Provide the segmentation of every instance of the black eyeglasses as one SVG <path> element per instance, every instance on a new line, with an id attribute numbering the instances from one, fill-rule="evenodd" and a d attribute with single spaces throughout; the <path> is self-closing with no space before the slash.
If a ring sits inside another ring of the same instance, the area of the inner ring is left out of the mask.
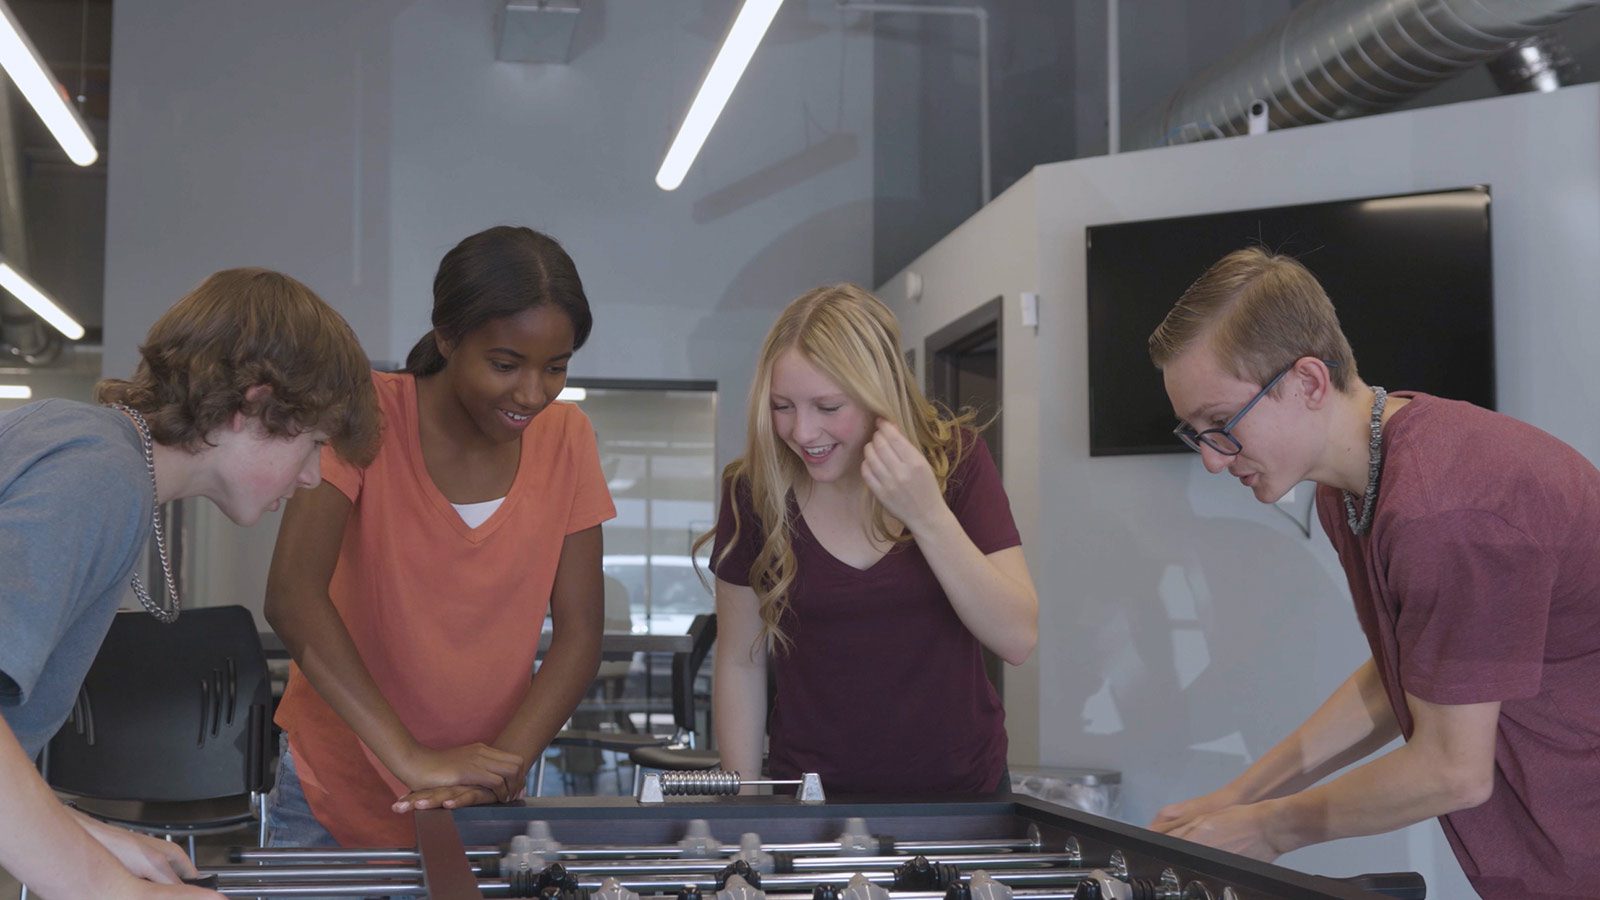
<path id="1" fill-rule="evenodd" d="M 1188 446 L 1197 452 L 1201 452 L 1203 445 L 1225 456 L 1235 456 L 1242 452 L 1242 445 L 1232 433 L 1242 418 L 1258 403 L 1294 368 L 1297 359 L 1281 370 L 1237 413 L 1221 427 L 1197 432 L 1188 423 L 1180 422 L 1172 432 Z M 1323 360 L 1330 368 L 1339 366 L 1337 362 Z"/>

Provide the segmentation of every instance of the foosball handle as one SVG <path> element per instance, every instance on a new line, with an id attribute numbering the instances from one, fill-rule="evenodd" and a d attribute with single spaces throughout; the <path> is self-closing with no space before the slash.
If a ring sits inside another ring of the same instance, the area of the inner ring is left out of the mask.
<path id="1" fill-rule="evenodd" d="M 214 874 L 202 875 L 193 879 L 188 878 L 182 879 L 182 882 L 187 885 L 199 887 L 215 891 L 219 886 L 219 880 L 218 876 Z"/>
<path id="2" fill-rule="evenodd" d="M 1415 872 L 1393 872 L 1389 873 L 1372 873 L 1343 878 L 1334 879 L 1373 893 L 1402 900 L 1426 900 L 1427 890 L 1423 876 Z"/>

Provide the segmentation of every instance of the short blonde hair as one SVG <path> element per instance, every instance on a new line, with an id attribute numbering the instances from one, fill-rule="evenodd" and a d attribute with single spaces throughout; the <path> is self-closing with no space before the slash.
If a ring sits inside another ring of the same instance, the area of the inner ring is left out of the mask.
<path id="1" fill-rule="evenodd" d="M 1313 275 L 1298 260 L 1257 247 L 1234 251 L 1213 265 L 1188 288 L 1149 338 L 1149 353 L 1157 369 L 1163 368 L 1200 340 L 1207 339 L 1223 369 L 1239 379 L 1263 385 L 1296 360 L 1309 355 L 1333 364 L 1329 374 L 1335 388 L 1344 393 L 1357 381 L 1356 360 L 1330 300 Z"/>
<path id="2" fill-rule="evenodd" d="M 925 455 L 943 492 L 969 441 L 962 435 L 976 414 L 951 415 L 925 399 L 901 352 L 899 327 L 890 309 L 867 291 L 851 283 L 817 287 L 789 303 L 765 339 L 749 397 L 746 453 L 724 469 L 723 491 L 749 493 L 763 540 L 748 575 L 759 602 L 763 637 L 770 647 L 791 644 L 780 626 L 797 569 L 787 497 L 804 474 L 805 464 L 780 444 L 772 422 L 770 391 L 775 361 L 789 350 L 797 350 L 875 417 L 892 422 Z M 886 509 L 873 497 L 868 497 L 873 532 L 880 540 L 910 541 L 908 534 L 891 535 Z M 733 535 L 716 562 L 726 558 L 746 523 L 739 522 L 736 502 Z M 698 548 L 715 535 L 714 529 L 695 541 Z"/>
<path id="3" fill-rule="evenodd" d="M 156 320 L 139 350 L 141 359 L 131 379 L 105 379 L 95 386 L 98 402 L 126 404 L 145 415 L 157 443 L 193 450 L 202 449 L 210 432 L 226 423 L 238 411 L 259 418 L 268 434 L 287 436 L 314 429 L 326 433 L 339 455 L 356 464 L 367 464 L 376 453 L 381 421 L 368 360 L 347 322 L 304 284 L 286 275 L 263 269 L 247 268 L 217 271 Z M 270 387 L 270 394 L 258 402 L 249 402 L 244 394 L 257 384 Z"/>

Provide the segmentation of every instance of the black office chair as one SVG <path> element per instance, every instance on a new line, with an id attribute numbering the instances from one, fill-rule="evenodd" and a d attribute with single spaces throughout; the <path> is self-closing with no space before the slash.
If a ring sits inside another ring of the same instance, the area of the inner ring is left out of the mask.
<path id="1" fill-rule="evenodd" d="M 612 708 L 604 712 L 583 711 L 581 707 L 574 713 L 568 727 L 559 732 L 550 745 L 562 749 L 556 765 L 564 774 L 569 792 L 575 777 L 596 777 L 602 766 L 603 752 L 626 753 L 636 747 L 668 743 L 672 737 L 639 732 L 627 712 L 620 708 Z M 635 653 L 619 656 L 603 655 L 590 694 L 605 705 L 619 704 L 632 670 Z M 631 603 L 627 588 L 619 579 L 606 575 L 604 579 L 605 633 L 627 634 L 632 628 Z M 543 793 L 547 761 L 542 753 L 535 763 L 532 779 L 532 794 L 535 798 Z M 619 767 L 616 771 L 618 794 L 623 789 Z"/>
<path id="2" fill-rule="evenodd" d="M 176 623 L 164 625 L 142 611 L 118 613 L 79 693 L 71 717 L 49 743 L 41 769 L 48 783 L 76 808 L 103 821 L 168 838 L 186 835 L 192 860 L 195 836 L 256 825 L 258 844 L 265 844 L 262 801 L 270 785 L 269 764 L 274 752 L 269 674 L 253 615 L 242 606 L 186 609 Z"/>
<path id="3" fill-rule="evenodd" d="M 687 631 L 691 645 L 690 650 L 673 653 L 671 683 L 674 734 L 663 734 L 567 729 L 559 733 L 551 742 L 552 746 L 589 748 L 627 754 L 635 769 L 633 791 L 636 796 L 643 778 L 639 767 L 674 770 L 714 769 L 721 759 L 715 752 L 694 750 L 696 703 L 695 680 L 716 639 L 715 614 L 700 614 L 693 619 Z M 547 763 L 542 754 L 533 769 L 533 797 L 542 794 Z"/>
<path id="4" fill-rule="evenodd" d="M 688 652 L 675 654 L 672 663 L 672 695 L 673 719 L 677 730 L 673 740 L 665 744 L 636 747 L 628 754 L 635 767 L 633 793 L 637 798 L 643 781 L 643 770 L 690 771 L 714 769 L 720 765 L 720 754 L 715 751 L 696 749 L 694 745 L 697 700 L 695 686 L 699 671 L 714 645 L 717 633 L 715 614 L 701 614 L 694 618 L 688 631 L 692 645 Z"/>

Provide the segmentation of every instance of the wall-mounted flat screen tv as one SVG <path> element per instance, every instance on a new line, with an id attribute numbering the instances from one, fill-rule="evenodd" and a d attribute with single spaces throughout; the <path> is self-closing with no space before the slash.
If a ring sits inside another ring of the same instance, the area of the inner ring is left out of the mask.
<path id="1" fill-rule="evenodd" d="M 1365 381 L 1392 389 L 1417 390 L 1495 408 L 1495 379 L 1488 187 L 1479 187 L 1095 226 L 1087 229 L 1087 299 L 1089 334 L 1090 449 L 1093 456 L 1190 451 L 1170 433 L 1176 423 L 1159 373 L 1149 362 L 1146 340 L 1185 289 L 1220 257 L 1252 244 L 1296 257 L 1320 280 L 1334 304 Z"/>

